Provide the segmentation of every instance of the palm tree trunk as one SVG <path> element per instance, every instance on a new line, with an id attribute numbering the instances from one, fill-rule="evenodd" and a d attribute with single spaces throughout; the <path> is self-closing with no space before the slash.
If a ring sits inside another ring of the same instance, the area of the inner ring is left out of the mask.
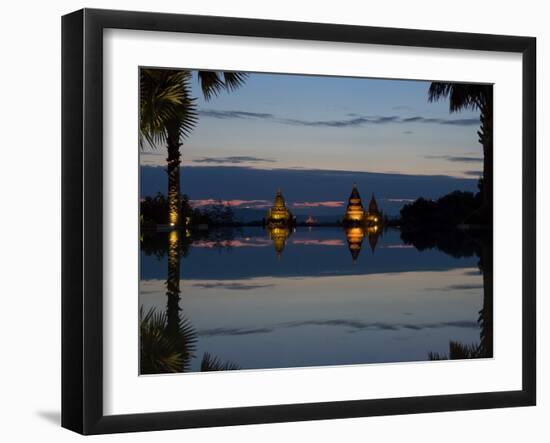
<path id="1" fill-rule="evenodd" d="M 180 297 L 180 262 L 179 239 L 179 231 L 175 229 L 169 232 L 168 245 L 168 260 L 167 297 L 167 331 L 170 337 L 176 337 L 179 329 L 179 318 L 180 309 L 179 305 Z M 170 226 L 178 228 L 180 221 L 180 167 L 181 159 L 179 137 L 179 132 L 176 127 L 168 131 L 167 145 L 168 153 L 167 162 L 168 184 L 168 202 L 169 220 Z"/>
<path id="2" fill-rule="evenodd" d="M 493 210 L 493 108 L 492 95 L 488 95 L 486 101 L 480 109 L 480 118 L 481 126 L 478 132 L 479 140 L 483 147 L 483 175 L 481 191 L 482 195 L 484 212 L 489 226 L 492 226 Z"/>
<path id="3" fill-rule="evenodd" d="M 169 337 L 176 337 L 179 331 L 180 315 L 180 309 L 179 305 L 180 297 L 180 259 L 179 236 L 180 232 L 177 230 L 173 230 L 169 233 L 168 242 L 168 277 L 166 282 L 167 292 L 167 304 L 166 308 L 167 318 L 167 324 L 166 328 Z"/>
<path id="4" fill-rule="evenodd" d="M 480 266 L 483 277 L 483 303 L 482 308 L 479 312 L 479 322 L 481 327 L 480 336 L 480 357 L 485 358 L 493 358 L 493 258 L 492 239 L 482 241 L 480 256 Z"/>
<path id="5" fill-rule="evenodd" d="M 168 220 L 170 226 L 177 227 L 180 223 L 180 167 L 181 159 L 180 148 L 181 144 L 179 142 L 177 137 L 169 136 L 167 149 L 168 151 L 167 163 L 168 183 L 168 211 L 169 209 Z"/>

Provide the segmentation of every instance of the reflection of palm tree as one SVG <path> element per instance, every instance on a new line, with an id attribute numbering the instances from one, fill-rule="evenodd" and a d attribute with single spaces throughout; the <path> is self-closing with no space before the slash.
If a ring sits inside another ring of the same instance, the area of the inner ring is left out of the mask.
<path id="1" fill-rule="evenodd" d="M 478 320 L 481 329 L 480 334 L 480 351 L 483 356 L 489 358 L 493 356 L 493 262 L 492 239 L 482 243 L 480 254 L 480 258 L 479 265 L 483 275 L 483 289 L 484 293 L 482 309 L 479 312 L 479 316 Z"/>
<path id="2" fill-rule="evenodd" d="M 201 372 L 221 371 L 228 370 L 236 370 L 241 368 L 235 363 L 229 361 L 223 362 L 217 357 L 213 356 L 207 352 L 205 352 L 202 359 L 200 369 Z"/>
<path id="3" fill-rule="evenodd" d="M 478 132 L 479 140 L 483 147 L 483 178 L 481 184 L 481 189 L 483 197 L 484 208 L 489 211 L 492 205 L 492 187 L 493 139 L 493 92 L 492 85 L 432 82 L 429 89 L 429 101 L 436 101 L 442 98 L 449 97 L 450 112 L 456 112 L 464 109 L 468 109 L 472 110 L 476 109 L 480 111 L 480 128 Z"/>
<path id="4" fill-rule="evenodd" d="M 168 276 L 166 284 L 167 292 L 167 300 L 166 313 L 159 313 L 152 309 L 146 314 L 140 308 L 140 370 L 142 374 L 147 374 L 177 372 L 186 372 L 190 370 L 192 359 L 196 348 L 197 334 L 190 322 L 181 315 L 180 300 L 180 247 L 179 243 L 180 231 L 174 230 L 169 233 L 168 242 Z M 230 362 L 223 363 L 217 358 L 205 352 L 201 365 L 201 371 L 232 370 L 240 368 L 235 364 Z"/>
<path id="5" fill-rule="evenodd" d="M 179 173 L 181 158 L 180 148 L 182 140 L 189 135 L 197 120 L 194 98 L 191 98 L 190 86 L 191 72 L 186 70 L 149 69 L 140 69 L 140 145 L 145 141 L 155 148 L 160 144 L 166 145 L 168 153 L 167 162 L 168 184 L 169 223 L 173 226 L 179 225 L 180 199 L 180 180 Z M 211 71 L 198 71 L 198 77 L 204 97 L 208 100 L 222 91 L 232 91 L 244 83 L 247 74 L 237 73 L 219 73 Z"/>
<path id="6" fill-rule="evenodd" d="M 179 315 L 181 308 L 179 307 L 180 297 L 180 262 L 179 239 L 180 231 L 174 230 L 169 233 L 168 244 L 168 277 L 166 283 L 167 306 L 166 310 L 167 322 L 167 332 L 177 334 L 179 321 L 180 319 Z"/>
<path id="7" fill-rule="evenodd" d="M 429 360 L 444 360 L 448 359 L 453 360 L 463 359 L 484 358 L 484 357 L 480 352 L 480 347 L 474 344 L 468 345 L 453 341 L 450 341 L 449 346 L 449 352 L 448 356 L 444 354 L 440 354 L 436 352 L 429 352 L 428 356 Z"/>
<path id="8" fill-rule="evenodd" d="M 178 323 L 172 326 L 169 332 L 169 324 L 167 315 L 152 309 L 145 314 L 142 307 L 140 311 L 140 374 L 148 374 L 169 373 L 186 371 L 190 369 L 190 362 L 195 350 L 197 335 L 190 323 L 185 318 L 178 318 Z"/>
<path id="9" fill-rule="evenodd" d="M 477 248 L 479 256 L 479 267 L 483 276 L 483 303 L 482 308 L 479 312 L 478 323 L 480 327 L 480 340 L 479 344 L 467 345 L 452 341 L 449 344 L 449 356 L 433 352 L 429 353 L 429 360 L 454 359 L 479 358 L 493 358 L 493 265 L 492 240 L 490 237 L 484 238 L 475 242 L 481 247 Z"/>
<path id="10" fill-rule="evenodd" d="M 189 370 L 189 362 L 193 356 L 197 335 L 190 323 L 180 316 L 180 269 L 179 230 L 174 230 L 169 233 L 168 242 L 168 277 L 166 282 L 167 296 L 166 314 L 161 314 L 151 310 L 144 316 L 140 310 L 141 354 L 141 372 L 145 374 L 150 373 L 179 372 Z"/>
<path id="11" fill-rule="evenodd" d="M 187 319 L 180 317 L 177 330 L 168 331 L 168 322 L 167 315 L 152 309 L 145 314 L 142 306 L 140 312 L 140 374 L 153 374 L 187 372 L 191 370 L 191 361 L 195 357 L 194 353 L 196 349 L 197 333 Z M 241 369 L 238 365 L 230 361 L 224 362 L 210 354 L 205 352 L 201 361 L 200 371 L 220 371 Z"/>

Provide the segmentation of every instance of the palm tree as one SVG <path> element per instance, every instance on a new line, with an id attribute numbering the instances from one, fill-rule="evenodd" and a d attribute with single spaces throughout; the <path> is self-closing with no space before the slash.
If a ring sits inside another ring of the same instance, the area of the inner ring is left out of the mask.
<path id="1" fill-rule="evenodd" d="M 176 328 L 171 327 L 168 315 L 153 308 L 146 312 L 141 305 L 139 314 L 140 322 L 140 374 L 155 374 L 189 372 L 191 368 L 191 363 L 195 356 L 198 335 L 191 323 L 179 313 Z M 241 369 L 240 366 L 230 361 L 223 361 L 217 357 L 205 352 L 201 360 L 199 370 L 202 372 L 236 370 Z"/>
<path id="2" fill-rule="evenodd" d="M 438 101 L 443 98 L 449 98 L 449 109 L 451 113 L 468 109 L 471 110 L 479 110 L 480 114 L 480 128 L 477 133 L 480 141 L 483 147 L 483 177 L 480 181 L 480 189 L 483 199 L 483 206 L 489 217 L 489 224 L 492 218 L 492 211 L 493 151 L 493 92 L 492 85 L 437 82 L 432 82 L 429 89 L 428 96 L 430 102 Z"/>
<path id="3" fill-rule="evenodd" d="M 223 361 L 207 352 L 205 352 L 201 361 L 200 370 L 202 372 L 224 371 L 229 370 L 236 370 L 241 369 L 239 365 L 231 361 Z"/>
<path id="4" fill-rule="evenodd" d="M 179 222 L 179 168 L 181 160 L 180 148 L 182 140 L 190 134 L 197 120 L 194 99 L 190 97 L 190 72 L 185 70 L 140 69 L 140 143 L 141 147 L 146 142 L 153 147 L 157 147 L 161 144 L 165 144 L 167 149 L 168 197 L 168 221 L 171 226 L 177 226 Z"/>
<path id="5" fill-rule="evenodd" d="M 169 320 L 166 314 L 158 311 L 153 308 L 145 313 L 142 305 L 140 309 L 140 374 L 151 374 L 184 372 L 190 370 L 190 363 L 196 349 L 197 333 L 187 319 L 179 316 L 176 330 L 169 331 Z"/>
<path id="6" fill-rule="evenodd" d="M 197 73 L 198 78 L 204 98 L 208 101 L 219 94 L 224 91 L 231 92 L 244 85 L 247 75 L 246 73 L 234 72 L 223 72 L 219 73 L 214 71 L 199 70 Z"/>
<path id="7" fill-rule="evenodd" d="M 145 142 L 155 148 L 165 144 L 167 149 L 168 197 L 169 214 L 168 221 L 171 226 L 178 226 L 180 222 L 179 218 L 180 208 L 180 170 L 182 140 L 189 136 L 197 121 L 196 98 L 191 97 L 190 81 L 192 76 L 191 71 L 186 70 L 162 69 L 142 68 L 140 72 L 140 144 L 142 148 Z M 224 90 L 230 92 L 243 85 L 246 78 L 245 73 L 230 72 L 198 71 L 198 77 L 203 95 L 207 101 L 216 96 Z"/>
<path id="8" fill-rule="evenodd" d="M 471 345 L 459 343 L 461 342 L 450 341 L 449 346 L 449 355 L 441 354 L 437 352 L 429 352 L 428 357 L 429 360 L 449 360 L 472 359 L 483 358 L 488 357 L 483 354 L 481 349 L 479 345 L 469 344 Z"/>

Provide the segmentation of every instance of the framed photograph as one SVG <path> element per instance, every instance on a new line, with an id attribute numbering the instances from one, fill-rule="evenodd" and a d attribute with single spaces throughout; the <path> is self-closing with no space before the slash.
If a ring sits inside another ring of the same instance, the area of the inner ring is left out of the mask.
<path id="1" fill-rule="evenodd" d="M 63 292 L 62 297 L 62 426 L 83 434 L 93 434 L 536 405 L 535 181 L 535 38 L 233 18 L 84 9 L 62 17 Z"/>

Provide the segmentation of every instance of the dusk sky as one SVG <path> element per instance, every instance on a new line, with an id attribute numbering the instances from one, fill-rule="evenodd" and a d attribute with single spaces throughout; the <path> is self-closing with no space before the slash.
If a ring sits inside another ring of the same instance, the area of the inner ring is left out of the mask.
<path id="1" fill-rule="evenodd" d="M 182 185 L 185 185 L 185 170 L 200 168 L 216 181 L 216 170 L 225 171 L 232 166 L 234 172 L 262 169 L 266 171 L 265 180 L 281 180 L 281 173 L 292 172 L 295 176 L 302 170 L 311 176 L 311 170 L 350 172 L 438 176 L 432 184 L 436 189 L 440 179 L 447 184 L 433 191 L 434 196 L 449 191 L 449 178 L 458 178 L 456 189 L 473 190 L 482 168 L 482 151 L 476 135 L 479 125 L 479 112 L 466 111 L 450 114 L 448 100 L 429 104 L 427 97 L 430 82 L 271 74 L 249 74 L 245 84 L 239 89 L 205 101 L 202 97 L 196 75 L 192 76 L 193 96 L 197 98 L 199 117 L 197 126 L 182 146 Z M 142 172 L 150 166 L 165 166 L 166 149 L 153 150 L 145 148 L 140 157 Z M 189 188 L 181 190 L 196 199 L 220 198 L 239 199 L 241 190 L 235 189 L 235 195 L 228 196 L 229 189 L 224 189 L 224 195 L 204 195 L 189 182 Z M 317 195 L 311 195 L 308 200 L 319 201 L 329 199 L 320 188 Z M 406 187 L 382 198 L 405 198 Z M 374 185 L 362 191 L 368 195 L 375 191 L 385 193 L 379 186 Z M 156 189 L 155 185 L 146 189 L 142 186 L 142 195 L 151 195 Z M 285 190 L 285 183 L 274 183 L 269 186 L 273 194 L 279 186 Z M 259 200 L 271 199 L 272 195 L 261 194 L 254 197 Z M 345 189 L 349 189 L 354 180 L 351 176 L 345 182 Z M 287 197 L 292 201 L 308 198 L 303 194 L 297 198 Z M 346 199 L 350 192 L 346 192 L 340 199 Z"/>

